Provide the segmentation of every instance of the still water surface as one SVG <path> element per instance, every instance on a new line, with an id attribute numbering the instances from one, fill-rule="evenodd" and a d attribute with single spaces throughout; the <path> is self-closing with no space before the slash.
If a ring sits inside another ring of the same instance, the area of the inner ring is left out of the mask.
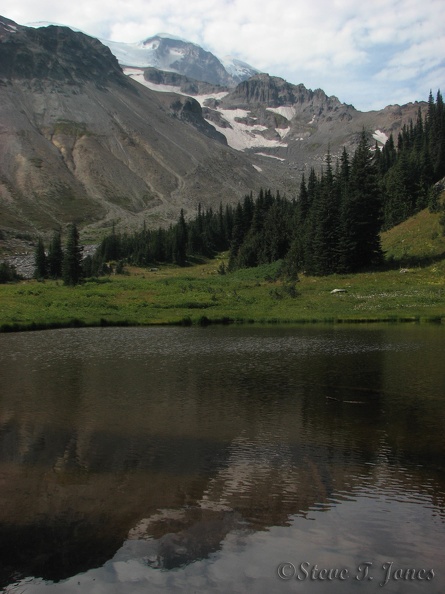
<path id="1" fill-rule="evenodd" d="M 188 592 L 219 593 L 420 593 L 445 593 L 445 332 L 444 326 L 376 326 L 365 327 L 219 327 L 199 328 L 75 329 L 0 336 L 0 591 L 52 594 L 93 593 L 140 594 Z"/>

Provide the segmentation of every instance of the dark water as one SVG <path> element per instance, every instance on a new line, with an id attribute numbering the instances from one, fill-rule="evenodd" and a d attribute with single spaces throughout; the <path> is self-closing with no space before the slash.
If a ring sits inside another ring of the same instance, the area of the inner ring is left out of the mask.
<path id="1" fill-rule="evenodd" d="M 378 326 L 364 327 L 235 327 L 64 330 L 0 336 L 0 591 L 34 593 L 134 593 L 186 592 L 321 593 L 445 593 L 445 328 L 441 326 Z"/>

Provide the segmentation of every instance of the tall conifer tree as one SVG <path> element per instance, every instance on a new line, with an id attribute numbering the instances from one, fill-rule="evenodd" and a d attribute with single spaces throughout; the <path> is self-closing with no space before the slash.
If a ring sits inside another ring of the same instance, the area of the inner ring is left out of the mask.
<path id="1" fill-rule="evenodd" d="M 368 143 L 365 131 L 363 131 L 360 142 L 352 161 L 349 187 L 347 195 L 342 205 L 342 231 L 340 239 L 341 270 L 345 272 L 354 272 L 381 263 L 383 256 L 379 235 L 382 222 L 382 203 L 376 167 Z"/>
<path id="2" fill-rule="evenodd" d="M 79 243 L 79 233 L 75 224 L 71 224 L 69 228 L 68 232 L 63 261 L 62 269 L 62 273 L 64 284 L 73 286 L 78 284 L 81 280 L 82 276 L 82 268 L 81 264 L 82 260 L 82 249 Z"/>
<path id="3" fill-rule="evenodd" d="M 35 264 L 34 277 L 38 279 L 43 279 L 47 277 L 47 259 L 45 251 L 43 240 L 39 238 L 36 248 L 35 253 Z"/>
<path id="4" fill-rule="evenodd" d="M 185 266 L 186 262 L 187 240 L 187 228 L 184 216 L 184 212 L 181 208 L 179 220 L 174 230 L 173 243 L 173 261 L 180 266 Z"/>
<path id="5" fill-rule="evenodd" d="M 55 232 L 51 241 L 48 252 L 48 273 L 51 278 L 57 279 L 62 277 L 63 251 L 62 247 L 61 236 L 59 232 Z"/>

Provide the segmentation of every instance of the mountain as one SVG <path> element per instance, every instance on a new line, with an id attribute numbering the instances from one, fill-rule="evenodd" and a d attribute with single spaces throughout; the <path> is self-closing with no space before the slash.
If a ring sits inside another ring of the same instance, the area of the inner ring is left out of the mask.
<path id="1" fill-rule="evenodd" d="M 381 111 L 361 112 L 318 89 L 312 90 L 257 71 L 237 60 L 220 60 L 193 43 L 160 34 L 135 45 L 107 42 L 110 47 L 80 32 L 63 26 L 24 27 L 0 16 L 0 238 L 19 232 L 45 232 L 74 220 L 82 227 L 85 239 L 96 240 L 98 230 L 116 222 L 120 228 L 139 226 L 144 219 L 149 226 L 166 225 L 176 220 L 181 208 L 193 216 L 200 202 L 205 207 L 236 201 L 249 192 L 266 186 L 295 197 L 303 173 L 322 167 L 329 147 L 334 160 L 345 147 L 352 153 L 364 128 L 380 144 L 416 116 L 419 108 L 426 109 L 426 103 L 390 106 Z"/>
<path id="2" fill-rule="evenodd" d="M 419 107 L 425 111 L 427 102 L 390 106 L 381 111 L 360 112 L 351 105 L 342 103 L 335 97 L 328 97 L 321 88 L 313 91 L 300 84 L 294 85 L 280 78 L 261 73 L 251 66 L 233 58 L 219 59 L 196 45 L 166 34 L 160 34 L 137 44 L 121 44 L 105 41 L 115 55 L 127 75 L 150 89 L 162 92 L 174 92 L 193 97 L 202 105 L 204 118 L 223 135 L 231 147 L 248 154 L 257 170 L 264 171 L 276 186 L 282 185 L 289 190 L 295 186 L 302 174 L 314 166 L 321 168 L 329 145 L 333 158 L 340 156 L 344 146 L 352 153 L 355 149 L 362 130 L 366 129 L 372 139 L 382 146 L 392 133 L 396 139 L 403 125 L 416 118 Z M 274 166 L 268 165 L 267 160 L 274 159 Z M 285 182 L 283 174 L 290 176 Z M 223 64 L 225 73 L 220 69 Z"/>
<path id="3" fill-rule="evenodd" d="M 234 58 L 228 57 L 221 61 L 210 52 L 191 42 L 166 34 L 158 34 L 138 43 L 132 44 L 101 40 L 103 44 L 107 45 L 116 57 L 123 68 L 143 68 L 152 67 L 165 71 L 174 72 L 196 80 L 218 85 L 232 87 L 255 74 L 259 71 L 243 62 Z"/>
<path id="4" fill-rule="evenodd" d="M 5 238 L 16 232 L 49 231 L 73 220 L 86 230 L 85 234 L 94 238 L 96 230 L 113 222 L 135 227 L 146 220 L 149 225 L 167 224 L 177 219 L 180 208 L 194 215 L 199 203 L 216 208 L 220 202 L 235 202 L 252 189 L 267 185 L 267 179 L 253 167 L 248 158 L 228 146 L 225 137 L 204 119 L 200 104 L 193 98 L 167 93 L 155 93 L 125 76 L 112 52 L 99 41 L 65 27 L 55 26 L 36 28 L 24 27 L 0 16 L 0 133 L 2 137 L 0 148 L 0 230 Z"/>
<path id="5" fill-rule="evenodd" d="M 116 43 L 104 40 L 117 58 L 125 74 L 150 89 L 162 92 L 174 92 L 195 98 L 202 106 L 204 118 L 225 137 L 229 146 L 248 155 L 256 169 L 264 172 L 275 186 L 293 191 L 302 174 L 314 166 L 321 168 L 329 145 L 333 158 L 340 156 L 344 146 L 352 153 L 355 149 L 362 130 L 367 130 L 371 138 L 382 147 L 391 133 L 396 138 L 403 125 L 416 118 L 419 107 L 425 111 L 426 102 L 389 106 L 382 111 L 360 112 L 351 105 L 341 103 L 336 97 L 328 97 L 321 88 L 313 91 L 300 84 L 294 85 L 280 78 L 261 73 L 250 65 L 231 57 L 220 59 L 191 42 L 162 32 L 137 44 Z M 274 159 L 273 165 L 266 163 L 267 159 Z M 283 180 L 284 170 L 288 178 Z"/>

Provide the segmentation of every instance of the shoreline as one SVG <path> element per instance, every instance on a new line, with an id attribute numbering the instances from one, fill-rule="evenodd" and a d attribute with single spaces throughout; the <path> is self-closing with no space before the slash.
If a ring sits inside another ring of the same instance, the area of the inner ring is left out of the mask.
<path id="1" fill-rule="evenodd" d="M 102 318 L 98 321 L 86 322 L 76 318 L 63 322 L 40 322 L 18 323 L 7 323 L 0 325 L 0 334 L 4 334 L 76 328 L 104 328 L 108 327 L 123 328 L 178 327 L 206 327 L 212 325 L 264 326 L 281 325 L 289 326 L 316 325 L 350 325 L 383 324 L 391 325 L 396 324 L 405 324 L 428 325 L 433 324 L 440 325 L 445 324 L 445 316 L 384 317 L 380 318 L 330 318 L 280 319 L 274 318 L 257 320 L 250 318 L 242 318 L 236 319 L 227 317 L 211 319 L 206 316 L 193 320 L 188 316 L 182 319 L 163 322 L 139 323 L 126 320 L 115 321 Z"/>

